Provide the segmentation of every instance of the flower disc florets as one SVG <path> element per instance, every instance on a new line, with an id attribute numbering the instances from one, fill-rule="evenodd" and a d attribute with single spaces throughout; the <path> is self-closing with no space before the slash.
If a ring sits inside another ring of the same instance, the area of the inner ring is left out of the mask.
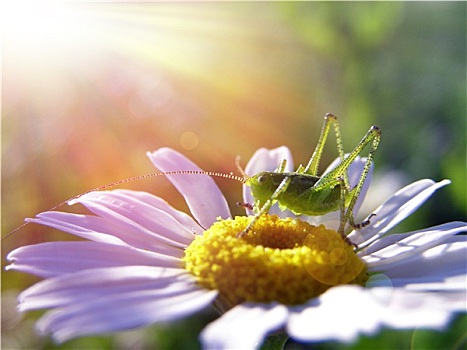
<path id="1" fill-rule="evenodd" d="M 208 289 L 218 290 L 220 298 L 230 306 L 246 301 L 257 302 L 268 302 L 275 301 L 289 305 L 300 304 L 321 294 L 334 285 L 355 283 L 363 285 L 368 278 L 364 264 L 355 254 L 352 247 L 347 244 L 337 232 L 326 228 L 322 225 L 317 227 L 296 219 L 281 219 L 277 216 L 263 215 L 258 220 L 251 231 L 241 238 L 235 236 L 247 226 L 251 218 L 245 217 L 218 221 L 188 246 L 183 259 L 186 270 L 195 275 L 200 285 Z"/>

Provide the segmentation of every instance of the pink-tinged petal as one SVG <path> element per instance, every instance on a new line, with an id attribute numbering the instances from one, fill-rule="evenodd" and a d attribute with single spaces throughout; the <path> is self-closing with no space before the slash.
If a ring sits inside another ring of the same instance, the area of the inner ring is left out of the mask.
<path id="1" fill-rule="evenodd" d="M 193 215 L 203 228 L 208 228 L 220 217 L 224 219 L 231 217 L 230 211 L 226 200 L 213 179 L 210 176 L 204 175 L 177 174 L 179 175 L 166 175 L 171 182 L 184 197 Z M 169 148 L 162 148 L 154 152 L 148 152 L 147 155 L 155 166 L 162 172 L 179 171 L 189 170 L 190 171 L 203 171 L 199 167 L 181 154 Z"/>
<path id="2" fill-rule="evenodd" d="M 29 218 L 24 221 L 44 225 L 45 225 L 92 241 L 120 245 L 124 245 L 127 244 L 114 234 L 115 230 L 111 231 L 106 222 L 99 217 L 94 216 L 53 211 L 48 211 L 36 215 L 36 218 Z"/>
<path id="3" fill-rule="evenodd" d="M 455 234 L 466 230 L 466 224 L 462 222 L 454 222 L 445 224 L 407 234 L 403 234 L 398 241 L 390 245 L 385 244 L 381 244 L 382 248 L 370 254 L 359 252 L 359 254 L 365 262 L 370 271 L 385 271 L 390 269 L 406 260 L 431 248 L 443 243 Z M 386 237 L 381 239 L 382 242 Z"/>
<path id="4" fill-rule="evenodd" d="M 162 299 L 156 299 L 148 292 L 138 292 L 133 295 L 127 295 L 109 298 L 96 302 L 79 304 L 65 308 L 51 311 L 45 314 L 37 323 L 38 330 L 42 333 L 52 333 L 55 340 L 60 343 L 76 337 L 126 330 L 147 326 L 154 323 L 175 321 L 193 314 L 209 305 L 217 295 L 215 291 L 207 291 L 199 289 L 185 291 L 178 295 L 170 295 Z"/>
<path id="5" fill-rule="evenodd" d="M 335 340 L 343 342 L 351 342 L 355 340 L 360 333 L 367 334 L 373 334 L 380 328 L 385 306 L 378 303 L 361 286 L 349 285 L 335 287 L 330 289 L 317 298 L 312 300 L 305 305 L 297 308 L 297 312 L 292 313 L 289 320 L 287 329 L 290 336 L 296 340 L 308 342 L 313 341 Z"/>
<path id="6" fill-rule="evenodd" d="M 294 166 L 292 156 L 290 151 L 285 145 L 271 150 L 265 148 L 261 148 L 257 150 L 247 164 L 245 171 L 246 175 L 252 176 L 260 172 L 267 171 L 275 171 L 284 159 L 287 161 L 285 172 L 291 172 L 294 170 Z M 251 193 L 251 189 L 247 186 L 243 185 L 243 197 L 245 203 L 254 204 L 254 199 Z M 282 217 L 286 215 L 280 210 L 276 204 L 270 209 L 269 213 L 278 215 Z M 247 209 L 247 215 L 255 215 L 252 210 Z"/>
<path id="7" fill-rule="evenodd" d="M 178 293 L 196 286 L 194 278 L 184 270 L 180 268 L 168 268 L 149 266 L 139 266 L 112 267 L 90 269 L 49 278 L 35 284 L 21 293 L 19 297 L 19 310 L 24 311 L 36 309 L 64 307 L 78 303 L 91 304 L 95 301 L 113 297 L 117 295 L 147 290 L 152 292 L 154 297 L 158 296 L 165 297 L 174 291 Z"/>
<path id="8" fill-rule="evenodd" d="M 203 228 L 190 216 L 183 212 L 176 209 L 171 206 L 163 199 L 146 192 L 141 191 L 123 190 L 118 190 L 119 194 L 128 196 L 138 200 L 162 211 L 167 213 L 171 216 L 191 232 L 198 234 L 202 234 Z"/>
<path id="9" fill-rule="evenodd" d="M 53 333 L 54 338 L 60 342 L 79 336 L 131 329 L 146 326 L 153 323 L 173 321 L 196 312 L 210 304 L 217 295 L 217 291 L 209 291 L 202 289 L 190 281 L 172 277 L 164 279 L 158 277 L 152 281 L 148 279 L 144 280 L 143 275 L 130 274 L 126 279 L 120 280 L 117 286 L 114 282 L 114 275 L 119 276 L 120 270 L 110 271 L 107 275 L 100 273 L 96 274 L 103 279 L 99 285 L 95 286 L 87 285 L 93 289 L 81 291 L 86 297 L 76 295 L 80 290 L 73 288 L 59 295 L 47 297 L 56 298 L 64 304 L 60 307 L 47 313 L 38 321 L 37 326 L 42 333 Z M 110 283 L 113 288 L 105 288 L 104 283 Z M 97 293 L 92 292 L 97 287 Z M 86 278 L 82 283 L 87 283 Z M 138 284 L 137 278 L 141 279 Z"/>
<path id="10" fill-rule="evenodd" d="M 222 317 L 211 323 L 202 331 L 200 338 L 204 348 L 209 349 L 248 349 L 259 348 L 265 336 L 269 333 L 277 330 L 283 327 L 288 317 L 288 311 L 285 306 L 277 303 L 263 304 L 245 303 L 236 306 L 223 315 Z"/>
<path id="11" fill-rule="evenodd" d="M 12 263 L 6 269 L 11 269 L 28 273 L 43 277 L 51 277 L 67 273 L 77 272 L 82 270 L 105 267 L 128 266 L 140 265 L 177 268 L 181 266 L 181 262 L 180 258 L 184 253 L 180 251 L 179 257 L 164 255 L 145 250 L 137 249 L 132 247 L 94 242 L 49 242 L 39 244 L 21 247 L 8 254 L 7 259 Z"/>
<path id="12" fill-rule="evenodd" d="M 162 243 L 176 247 L 183 248 L 190 244 L 194 238 L 194 233 L 180 223 L 168 213 L 138 200 L 130 196 L 125 195 L 117 191 L 108 191 L 92 192 L 84 195 L 74 200 L 73 203 L 80 203 L 97 215 L 110 222 L 119 223 L 125 232 L 135 232 L 139 234 Z"/>
<path id="13" fill-rule="evenodd" d="M 93 241 L 115 244 L 128 244 L 139 248 L 152 250 L 160 252 L 175 253 L 189 244 L 194 237 L 194 233 L 201 233 L 202 229 L 195 221 L 185 214 L 176 210 L 159 198 L 144 192 L 116 190 L 104 192 L 92 192 L 84 195 L 77 199 L 69 202 L 71 204 L 80 202 L 92 209 L 103 217 L 84 215 L 80 215 L 57 212 L 47 212 L 40 214 L 34 219 L 28 219 L 27 221 L 50 226 Z"/>
<path id="14" fill-rule="evenodd" d="M 247 164 L 245 168 L 245 173 L 250 176 L 260 172 L 267 171 L 275 171 L 284 159 L 287 161 L 286 172 L 290 172 L 294 170 L 293 159 L 289 148 L 285 146 L 283 146 L 273 149 L 259 148 L 253 155 Z"/>
<path id="15" fill-rule="evenodd" d="M 100 217 L 88 215 L 73 214 L 61 212 L 51 212 L 39 213 L 35 219 L 27 219 L 27 221 L 49 226 L 93 241 L 98 242 L 121 245 L 130 245 L 137 248 L 145 249 L 167 255 L 174 256 L 180 256 L 182 248 L 166 244 L 159 241 L 153 233 L 136 229 L 130 230 L 126 224 L 129 219 L 125 217 L 120 217 L 120 220 L 107 220 Z"/>
<path id="16" fill-rule="evenodd" d="M 349 237 L 353 242 L 360 246 L 363 241 L 365 246 L 376 240 L 382 236 L 392 228 L 406 218 L 417 209 L 438 189 L 450 183 L 448 179 L 437 183 L 432 180 L 424 179 L 411 184 L 398 191 L 373 212 L 376 216 L 371 220 L 371 224 L 363 228 L 353 232 Z"/>

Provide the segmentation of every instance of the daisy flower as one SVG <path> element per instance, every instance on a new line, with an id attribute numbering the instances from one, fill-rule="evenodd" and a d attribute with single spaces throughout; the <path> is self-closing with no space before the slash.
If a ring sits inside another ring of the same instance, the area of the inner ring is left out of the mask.
<path id="1" fill-rule="evenodd" d="M 125 190 L 90 192 L 68 203 L 80 203 L 89 209 L 94 215 L 82 215 L 52 211 L 42 213 L 29 221 L 62 230 L 86 239 L 78 242 L 50 242 L 17 248 L 7 256 L 11 263 L 7 268 L 34 274 L 45 279 L 19 294 L 19 311 L 50 309 L 36 322 L 40 333 L 51 333 L 58 342 L 81 336 L 137 328 L 160 322 L 178 320 L 212 304 L 222 315 L 205 328 L 200 335 L 202 346 L 208 349 L 256 348 L 271 334 L 285 334 L 300 342 L 331 340 L 351 342 L 360 334 L 372 334 L 382 327 L 403 328 L 442 328 L 458 312 L 466 312 L 466 235 L 455 235 L 466 230 L 466 222 L 453 222 L 408 233 L 390 233 L 391 229 L 415 210 L 438 189 L 450 181 L 420 180 L 398 191 L 372 213 L 376 214 L 367 227 L 350 232 L 348 238 L 358 246 L 357 250 L 345 243 L 336 231 L 336 213 L 318 217 L 298 217 L 273 207 L 269 215 L 263 215 L 249 233 L 240 238 L 236 237 L 252 218 L 247 216 L 232 218 L 227 202 L 211 177 L 204 175 L 166 175 L 185 199 L 193 216 L 176 210 L 163 200 L 148 193 Z M 282 158 L 293 169 L 291 152 L 285 146 L 273 150 L 259 149 L 245 168 L 247 174 L 275 169 Z M 175 150 L 164 148 L 147 155 L 160 171 L 202 170 Z M 355 185 L 364 161 L 358 158 L 349 169 L 349 182 Z M 253 203 L 249 188 L 244 186 L 244 202 Z M 361 198 L 369 185 L 371 174 L 367 179 Z"/>

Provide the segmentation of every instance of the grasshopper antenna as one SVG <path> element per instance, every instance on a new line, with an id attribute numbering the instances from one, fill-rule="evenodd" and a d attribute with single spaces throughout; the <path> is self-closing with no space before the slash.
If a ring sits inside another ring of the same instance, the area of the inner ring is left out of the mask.
<path id="1" fill-rule="evenodd" d="M 186 174 L 193 175 L 205 175 L 215 177 L 220 177 L 235 180 L 240 182 L 244 184 L 246 182 L 246 178 L 244 177 L 237 176 L 232 173 L 228 174 L 216 172 L 196 170 L 182 170 L 178 171 L 173 171 L 153 173 L 131 177 L 115 182 L 101 186 L 97 187 L 77 195 L 62 202 L 58 204 L 47 210 L 48 211 L 52 211 L 57 209 L 71 201 L 79 198 L 87 194 L 92 192 L 101 191 L 123 184 L 131 182 L 160 176 L 165 175 L 182 175 Z M 29 224 L 29 222 L 24 222 L 24 223 L 10 232 L 4 237 L 2 237 L 2 241 L 6 239 Z M 241 174 L 246 176 L 246 175 L 241 168 Z"/>
<path id="2" fill-rule="evenodd" d="M 245 183 L 248 178 L 250 178 L 251 177 L 247 175 L 244 170 L 240 164 L 240 160 L 241 160 L 240 156 L 236 156 L 235 163 L 235 164 L 243 179 L 243 183 Z"/>

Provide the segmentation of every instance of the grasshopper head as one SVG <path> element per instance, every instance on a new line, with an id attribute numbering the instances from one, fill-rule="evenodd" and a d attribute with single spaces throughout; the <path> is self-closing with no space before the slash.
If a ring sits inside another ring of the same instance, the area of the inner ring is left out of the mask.
<path id="1" fill-rule="evenodd" d="M 251 188 L 252 194 L 255 199 L 256 203 L 261 206 L 269 199 L 281 182 L 284 176 L 277 176 L 281 174 L 270 172 L 261 172 L 246 179 L 245 184 Z M 282 179 L 279 178 L 282 177 Z"/>

